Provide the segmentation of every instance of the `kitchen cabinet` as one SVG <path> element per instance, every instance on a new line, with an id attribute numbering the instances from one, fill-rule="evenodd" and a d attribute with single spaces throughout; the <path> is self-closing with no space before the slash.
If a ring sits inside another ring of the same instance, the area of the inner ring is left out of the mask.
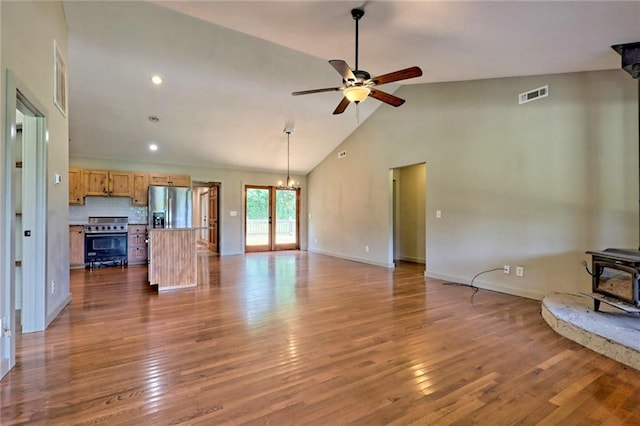
<path id="1" fill-rule="evenodd" d="M 128 230 L 128 264 L 147 264 L 147 245 L 145 241 L 147 237 L 147 229 L 146 225 L 129 225 Z"/>
<path id="2" fill-rule="evenodd" d="M 80 225 L 71 225 L 69 228 L 69 259 L 71 268 L 79 268 L 84 267 L 84 226 Z"/>
<path id="3" fill-rule="evenodd" d="M 139 173 L 133 172 L 133 198 L 132 203 L 136 206 L 146 206 L 148 203 L 148 197 L 149 175 L 146 173 Z"/>
<path id="4" fill-rule="evenodd" d="M 189 175 L 175 175 L 163 174 L 151 173 L 149 176 L 149 185 L 167 186 L 188 187 L 192 186 L 191 185 L 191 179 Z"/>
<path id="5" fill-rule="evenodd" d="M 68 174 L 69 190 L 69 205 L 83 205 L 84 201 L 83 180 L 82 169 L 76 168 L 69 168 Z"/>
<path id="6" fill-rule="evenodd" d="M 97 170 L 84 170 L 83 173 L 85 195 L 90 196 L 112 196 L 133 197 L 133 172 L 128 172 Z"/>
<path id="7" fill-rule="evenodd" d="M 109 171 L 109 195 L 112 196 L 133 197 L 133 172 L 121 172 Z"/>

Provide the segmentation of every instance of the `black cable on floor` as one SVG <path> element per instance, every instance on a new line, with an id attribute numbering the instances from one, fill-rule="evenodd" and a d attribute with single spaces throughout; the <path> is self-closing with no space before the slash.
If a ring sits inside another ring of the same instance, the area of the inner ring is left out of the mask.
<path id="1" fill-rule="evenodd" d="M 472 305 L 473 303 L 473 298 L 475 295 L 479 290 L 474 284 L 475 279 L 479 276 L 486 273 L 501 270 L 503 270 L 503 267 L 496 267 L 498 268 L 493 268 L 488 270 L 482 271 L 478 273 L 471 279 L 470 284 L 460 283 L 446 282 L 442 284 L 445 285 L 453 285 L 466 286 L 472 288 L 473 292 L 471 296 L 471 300 L 470 301 Z"/>

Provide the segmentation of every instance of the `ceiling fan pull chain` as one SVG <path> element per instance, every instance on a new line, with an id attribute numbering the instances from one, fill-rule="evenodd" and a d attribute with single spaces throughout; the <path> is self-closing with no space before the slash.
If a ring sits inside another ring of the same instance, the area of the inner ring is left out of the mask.
<path id="1" fill-rule="evenodd" d="M 356 112 L 357 124 L 360 124 L 359 115 L 359 102 L 357 102 L 356 105 Z"/>

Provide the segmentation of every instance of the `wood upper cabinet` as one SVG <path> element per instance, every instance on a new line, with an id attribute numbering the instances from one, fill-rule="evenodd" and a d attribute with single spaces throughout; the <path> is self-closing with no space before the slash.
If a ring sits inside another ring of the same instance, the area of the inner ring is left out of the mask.
<path id="1" fill-rule="evenodd" d="M 69 252 L 70 268 L 77 268 L 84 267 L 84 227 L 81 225 L 71 225 L 69 228 L 70 235 L 69 236 Z"/>
<path id="2" fill-rule="evenodd" d="M 92 196 L 114 196 L 133 197 L 133 172 L 122 172 L 99 170 L 84 170 L 83 173 L 85 195 Z"/>
<path id="3" fill-rule="evenodd" d="M 118 172 L 110 171 L 109 174 L 109 186 L 110 196 L 133 197 L 133 189 L 134 185 L 133 174 L 132 172 Z"/>
<path id="4" fill-rule="evenodd" d="M 161 174 L 151 173 L 149 176 L 149 185 L 167 186 L 186 187 L 191 187 L 191 179 L 189 175 L 175 175 Z"/>
<path id="5" fill-rule="evenodd" d="M 83 205 L 84 203 L 83 178 L 82 173 L 82 169 L 76 168 L 69 168 L 68 176 L 69 186 L 69 205 Z"/>
<path id="6" fill-rule="evenodd" d="M 149 175 L 146 173 L 139 173 L 133 172 L 133 199 L 132 204 L 138 206 L 146 206 L 148 203 L 148 197 Z"/>
<path id="7" fill-rule="evenodd" d="M 101 170 L 74 168 L 69 168 L 69 205 L 84 205 L 86 196 L 115 197 L 131 197 L 133 206 L 146 206 L 148 202 L 148 185 L 191 187 L 191 179 L 189 175 L 177 175 L 153 173 Z"/>
<path id="8" fill-rule="evenodd" d="M 84 170 L 83 175 L 85 195 L 94 196 L 108 196 L 108 190 L 109 172 L 101 170 Z"/>

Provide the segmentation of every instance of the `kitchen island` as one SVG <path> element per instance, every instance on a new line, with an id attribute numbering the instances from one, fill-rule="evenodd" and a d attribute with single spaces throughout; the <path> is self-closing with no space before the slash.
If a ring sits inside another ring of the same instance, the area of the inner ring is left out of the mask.
<path id="1" fill-rule="evenodd" d="M 197 252 L 196 237 L 198 228 L 163 228 L 159 229 L 149 228 L 148 232 L 149 244 L 148 248 L 149 252 L 148 277 L 150 285 L 157 285 L 159 292 L 163 291 L 197 286 Z"/>

